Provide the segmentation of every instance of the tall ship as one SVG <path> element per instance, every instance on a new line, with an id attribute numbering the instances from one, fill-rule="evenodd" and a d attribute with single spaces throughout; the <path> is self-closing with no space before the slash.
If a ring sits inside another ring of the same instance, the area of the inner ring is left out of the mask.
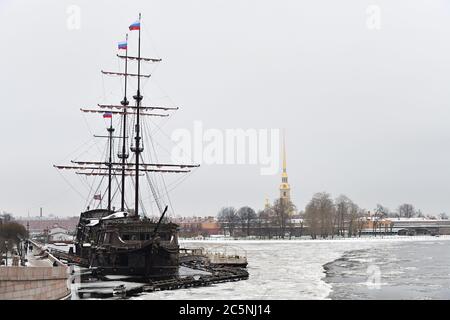
<path id="1" fill-rule="evenodd" d="M 102 71 L 103 75 L 123 77 L 123 99 L 117 104 L 99 104 L 94 108 L 81 108 L 82 112 L 102 115 L 108 124 L 106 135 L 94 137 L 107 140 L 103 156 L 93 160 L 84 159 L 71 161 L 70 165 L 54 165 L 58 170 L 74 170 L 76 174 L 94 180 L 90 186 L 89 196 L 91 205 L 80 216 L 73 248 L 69 252 L 70 260 L 75 261 L 80 265 L 91 268 L 100 274 L 109 275 L 114 274 L 153 278 L 177 276 L 179 263 L 178 225 L 171 222 L 168 213 L 171 206 L 169 197 L 162 197 L 157 188 L 158 184 L 156 175 L 161 178 L 165 187 L 163 174 L 186 174 L 200 165 L 161 163 L 156 161 L 155 147 L 149 148 L 153 143 L 147 120 L 152 117 L 166 117 L 179 107 L 172 107 L 143 105 L 142 79 L 150 78 L 151 74 L 144 74 L 141 69 L 141 63 L 158 63 L 162 60 L 158 58 L 146 58 L 141 56 L 141 13 L 139 19 L 128 27 L 130 31 L 137 33 L 137 55 L 129 55 L 128 33 L 125 41 L 118 44 L 119 51 L 125 53 L 116 55 L 123 63 L 123 72 Z M 143 202 L 151 198 L 157 214 L 152 217 L 148 215 Z M 132 79 L 136 89 L 132 103 L 128 100 L 128 87 Z M 136 72 L 129 72 L 129 66 L 132 62 Z M 115 125 L 119 128 L 117 135 Z"/>

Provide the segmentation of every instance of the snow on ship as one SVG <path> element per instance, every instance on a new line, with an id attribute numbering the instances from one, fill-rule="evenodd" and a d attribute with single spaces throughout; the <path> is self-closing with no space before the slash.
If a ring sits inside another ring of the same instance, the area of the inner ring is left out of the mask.
<path id="1" fill-rule="evenodd" d="M 116 274 L 150 278 L 172 276 L 177 275 L 179 266 L 178 225 L 170 222 L 167 214 L 169 206 L 161 203 L 163 198 L 157 189 L 154 176 L 169 173 L 187 173 L 199 166 L 190 164 L 170 164 L 146 161 L 144 149 L 144 138 L 152 139 L 143 133 L 143 127 L 148 117 L 168 117 L 163 112 L 178 111 L 178 107 L 142 106 L 141 78 L 149 78 L 150 74 L 141 74 L 141 63 L 159 63 L 161 59 L 141 57 L 141 14 L 139 20 L 131 25 L 128 29 L 138 31 L 138 45 L 137 56 L 128 56 L 128 33 L 125 42 L 119 43 L 118 50 L 125 50 L 125 55 L 117 55 L 119 59 L 124 61 L 124 73 L 101 71 L 105 75 L 116 75 L 124 78 L 124 97 L 119 105 L 98 105 L 98 109 L 81 109 L 82 112 L 102 114 L 109 123 L 106 136 L 94 136 L 108 139 L 105 161 L 72 161 L 71 165 L 54 165 L 59 169 L 73 169 L 79 175 L 102 179 L 95 189 L 100 191 L 106 177 L 107 186 L 99 195 L 96 190 L 92 199 L 97 202 L 97 207 L 81 213 L 75 240 L 75 250 L 71 249 L 68 260 L 93 269 L 98 273 L 106 275 Z M 146 192 L 150 193 L 157 208 L 157 218 L 149 218 L 145 213 L 142 195 Z M 128 77 L 136 79 L 137 85 L 137 93 L 133 96 L 135 103 L 131 107 L 127 97 Z M 113 117 L 119 116 L 120 136 L 114 136 Z M 130 192 L 134 208 L 127 207 L 126 195 L 128 195 L 127 182 L 131 184 Z M 128 73 L 128 61 L 137 62 L 137 73 Z M 112 207 L 118 193 L 120 197 L 120 211 Z M 149 189 L 143 192 L 140 177 L 145 177 Z M 107 207 L 103 209 L 102 200 L 103 196 L 107 196 Z M 128 152 L 128 136 L 133 137 L 130 144 L 131 158 Z M 115 141 L 119 142 L 117 147 L 118 153 L 114 154 Z M 129 127 L 128 122 L 134 125 Z"/>

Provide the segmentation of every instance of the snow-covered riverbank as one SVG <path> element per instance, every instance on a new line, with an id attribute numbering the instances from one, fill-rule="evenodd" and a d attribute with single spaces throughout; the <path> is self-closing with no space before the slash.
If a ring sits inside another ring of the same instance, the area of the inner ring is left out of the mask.
<path id="1" fill-rule="evenodd" d="M 234 245 L 232 244 L 255 243 L 306 243 L 310 242 L 314 243 L 333 242 L 366 242 L 393 241 L 433 241 L 450 240 L 450 235 L 442 235 L 438 237 L 434 236 L 399 236 L 396 235 L 392 236 L 363 237 L 346 238 L 342 238 L 312 239 L 308 238 L 296 239 L 246 239 L 220 238 L 205 238 L 200 240 L 194 239 L 180 239 L 180 244 L 187 243 L 216 243 Z"/>

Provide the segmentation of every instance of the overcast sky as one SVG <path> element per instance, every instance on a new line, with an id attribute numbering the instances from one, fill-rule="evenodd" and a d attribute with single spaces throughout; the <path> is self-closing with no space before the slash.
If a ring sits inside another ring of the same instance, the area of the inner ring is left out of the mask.
<path id="1" fill-rule="evenodd" d="M 118 103 L 120 94 L 120 82 L 102 77 L 99 70 L 117 70 L 116 46 L 140 11 L 143 15 L 143 50 L 148 55 L 156 55 L 164 59 L 145 90 L 147 102 L 166 102 L 182 107 L 169 121 L 163 121 L 165 135 L 160 133 L 161 144 L 171 148 L 167 135 L 179 128 L 192 129 L 195 120 L 202 121 L 204 128 L 227 129 L 232 128 L 285 129 L 289 176 L 293 201 L 301 210 L 315 192 L 326 191 L 334 196 L 345 194 L 362 207 L 372 210 L 378 202 L 394 210 L 402 203 L 411 203 L 426 213 L 450 212 L 450 2 L 446 0 L 276 0 L 173 0 L 131 1 L 0 0 L 1 51 L 0 56 L 0 96 L 1 106 L 0 129 L 0 209 L 19 215 L 36 215 L 42 205 L 44 213 L 62 216 L 78 215 L 86 202 L 71 186 L 83 195 L 84 189 L 78 189 L 77 178 L 70 174 L 61 175 L 51 165 L 67 163 L 93 133 L 104 133 L 104 121 L 80 113 L 79 108 L 91 107 L 100 102 Z M 182 215 L 214 215 L 223 205 L 262 207 L 266 196 L 272 200 L 277 197 L 281 175 L 261 175 L 257 165 L 204 165 L 172 191 L 171 199 L 176 213 Z M 367 8 L 376 4 L 381 11 L 380 29 L 369 29 Z M 70 5 L 77 5 L 80 10 L 80 28 L 71 29 L 73 14 Z"/>

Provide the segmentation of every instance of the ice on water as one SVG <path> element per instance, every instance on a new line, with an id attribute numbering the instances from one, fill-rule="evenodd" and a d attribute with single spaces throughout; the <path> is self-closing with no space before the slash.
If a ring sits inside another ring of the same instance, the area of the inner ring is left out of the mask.
<path id="1" fill-rule="evenodd" d="M 184 241 L 181 245 L 185 247 L 197 247 L 210 248 L 223 245 L 236 246 L 246 250 L 249 265 L 248 269 L 250 276 L 248 280 L 228 283 L 223 283 L 205 287 L 148 293 L 139 296 L 132 299 L 327 299 L 332 291 L 332 285 L 324 281 L 325 274 L 324 265 L 341 257 L 345 252 L 383 247 L 387 248 L 392 244 L 400 242 L 404 243 L 420 241 L 428 241 L 433 242 L 437 241 L 450 240 L 449 237 L 387 237 L 383 238 L 361 239 L 309 240 L 279 240 L 269 241 L 265 240 L 219 241 Z M 371 259 L 370 254 L 363 259 Z"/>

